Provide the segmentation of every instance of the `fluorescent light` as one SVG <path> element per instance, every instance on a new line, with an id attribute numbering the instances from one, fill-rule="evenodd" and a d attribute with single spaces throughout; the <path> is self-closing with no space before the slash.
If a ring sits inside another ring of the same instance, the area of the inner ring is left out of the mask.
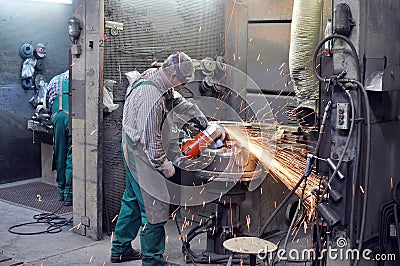
<path id="1" fill-rule="evenodd" d="M 74 0 L 31 0 L 29 1 L 45 2 L 57 3 L 68 4 L 72 4 L 72 1 Z"/>

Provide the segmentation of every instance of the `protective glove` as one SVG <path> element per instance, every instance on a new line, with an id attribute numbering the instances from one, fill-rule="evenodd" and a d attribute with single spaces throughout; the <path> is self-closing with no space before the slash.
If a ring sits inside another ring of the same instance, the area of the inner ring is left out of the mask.
<path id="1" fill-rule="evenodd" d="M 157 169 L 164 177 L 168 179 L 168 178 L 172 177 L 175 173 L 175 168 L 172 162 L 168 160 L 165 160 L 163 164 L 159 167 Z"/>
<path id="2" fill-rule="evenodd" d="M 206 129 L 208 125 L 208 121 L 206 117 L 199 115 L 201 116 L 194 117 L 188 121 L 194 123 L 200 130 L 204 130 Z"/>

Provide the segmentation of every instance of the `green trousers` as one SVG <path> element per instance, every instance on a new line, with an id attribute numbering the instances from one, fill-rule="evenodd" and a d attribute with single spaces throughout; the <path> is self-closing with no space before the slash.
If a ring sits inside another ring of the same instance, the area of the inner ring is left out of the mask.
<path id="1" fill-rule="evenodd" d="M 128 169 L 124 161 L 126 172 L 126 187 L 122 197 L 121 206 L 114 233 L 114 238 L 112 242 L 111 256 L 127 255 L 133 252 L 131 244 L 131 241 L 135 239 L 140 228 L 140 240 L 142 256 L 142 266 L 159 266 L 163 265 L 165 261 L 163 255 L 165 248 L 165 230 L 164 228 L 165 222 L 156 224 L 150 224 L 147 219 L 142 196 L 139 185 L 133 175 L 137 175 L 136 171 L 133 173 Z M 131 165 L 130 169 L 135 169 L 135 165 Z"/>
<path id="2" fill-rule="evenodd" d="M 52 118 L 54 138 L 54 152 L 56 164 L 57 178 L 59 196 L 64 198 L 67 201 L 72 201 L 72 137 L 69 131 L 69 115 L 63 112 L 60 112 Z"/>

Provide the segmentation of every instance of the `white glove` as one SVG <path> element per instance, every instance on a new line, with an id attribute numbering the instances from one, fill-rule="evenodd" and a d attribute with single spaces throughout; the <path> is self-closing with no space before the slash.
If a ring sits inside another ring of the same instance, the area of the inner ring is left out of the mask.
<path id="1" fill-rule="evenodd" d="M 163 164 L 159 167 L 156 169 L 160 172 L 161 172 L 164 177 L 168 179 L 168 178 L 172 177 L 175 173 L 175 168 L 172 162 L 168 160 L 165 160 Z"/>

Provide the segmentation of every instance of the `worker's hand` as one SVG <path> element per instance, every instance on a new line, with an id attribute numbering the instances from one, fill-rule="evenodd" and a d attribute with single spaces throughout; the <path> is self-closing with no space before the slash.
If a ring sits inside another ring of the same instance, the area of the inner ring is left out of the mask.
<path id="1" fill-rule="evenodd" d="M 204 116 L 198 116 L 196 117 L 195 117 L 191 119 L 190 118 L 190 122 L 192 122 L 201 130 L 202 130 L 206 129 L 208 125 L 208 121 L 206 117 Z"/>
<path id="2" fill-rule="evenodd" d="M 157 169 L 165 178 L 169 178 L 173 176 L 175 173 L 175 168 L 172 162 L 168 160 L 165 160 L 163 164 L 159 167 Z"/>

